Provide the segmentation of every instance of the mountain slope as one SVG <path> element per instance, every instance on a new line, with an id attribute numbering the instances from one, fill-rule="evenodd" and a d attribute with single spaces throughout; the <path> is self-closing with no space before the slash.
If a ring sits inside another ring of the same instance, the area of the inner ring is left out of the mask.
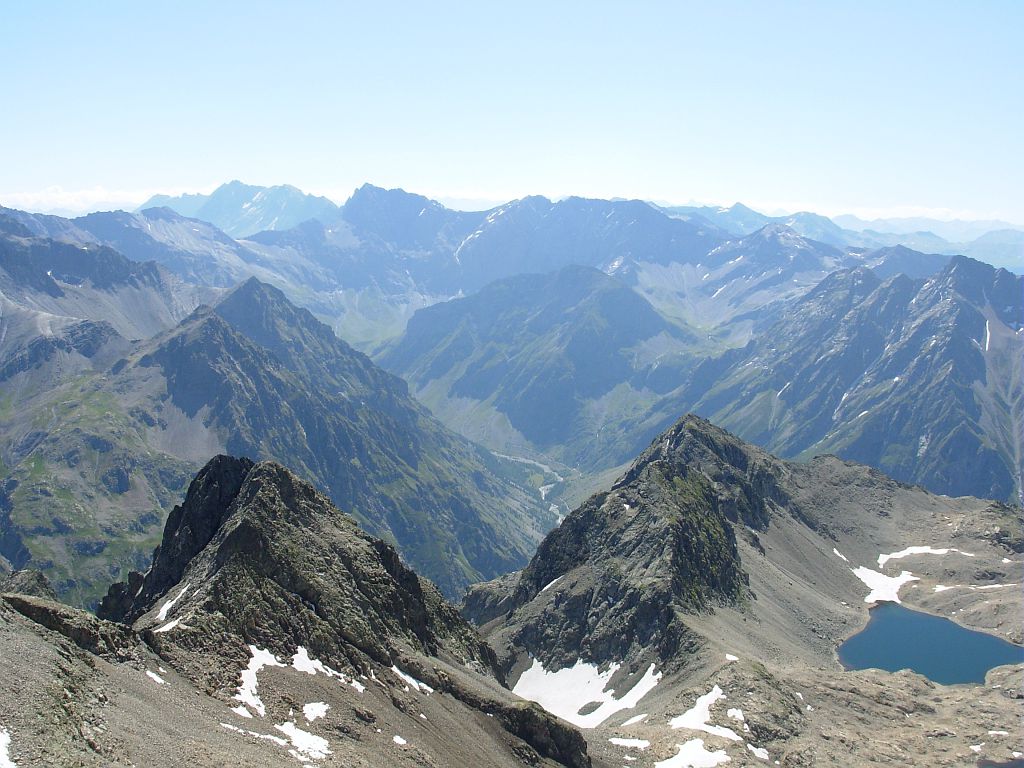
<path id="1" fill-rule="evenodd" d="M 1 423 L 9 441 L 4 458 L 9 474 L 7 556 L 17 568 L 33 563 L 50 574 L 59 592 L 80 603 L 90 605 L 105 577 L 144 563 L 160 523 L 180 489 L 184 474 L 218 451 L 287 460 L 372 531 L 397 543 L 403 555 L 454 597 L 470 583 L 520 566 L 555 519 L 530 492 L 509 481 L 506 467 L 489 453 L 448 432 L 408 395 L 406 385 L 337 339 L 328 328 L 289 303 L 280 292 L 252 279 L 238 288 L 215 310 L 202 307 L 174 329 L 112 357 L 58 386 L 38 390 L 19 385 L 30 373 L 14 378 L 10 391 L 20 393 Z"/>
<path id="2" fill-rule="evenodd" d="M 743 351 L 698 368 L 681 401 L 725 427 L 784 456 L 832 453 L 876 466 L 903 481 L 919 483 L 938 493 L 1008 499 L 1020 493 L 1024 394 L 1018 369 L 1024 356 L 1022 329 L 1024 285 L 1019 277 L 963 257 L 954 257 L 939 275 L 923 283 L 898 274 L 884 283 L 862 269 L 833 274 L 796 304 L 789 314 Z"/>
<path id="3" fill-rule="evenodd" d="M 551 456 L 568 465 L 591 465 L 596 461 L 619 463 L 640 448 L 631 441 L 619 442 L 618 423 L 664 391 L 656 370 L 663 360 L 688 357 L 699 344 L 694 334 L 664 320 L 645 300 L 620 281 L 593 268 L 569 266 L 553 274 L 520 276 L 497 281 L 471 296 L 439 304 L 415 313 L 403 337 L 378 358 L 382 364 L 410 380 L 419 398 L 452 427 L 494 449 Z"/>
<path id="4" fill-rule="evenodd" d="M 660 262 L 644 258 L 635 267 L 634 288 L 665 316 L 706 331 L 726 346 L 740 346 L 767 327 L 783 310 L 831 272 L 847 264 L 852 257 L 840 250 L 797 234 L 791 227 L 772 222 L 746 237 L 731 239 L 688 261 Z"/>
<path id="5" fill-rule="evenodd" d="M 177 323 L 211 294 L 208 290 L 185 284 L 155 263 L 134 261 L 107 247 L 93 244 L 73 244 L 44 237 L 31 236 L 28 231 L 3 226 L 11 219 L 0 217 L 0 290 L 6 299 L 27 311 L 54 316 L 108 323 L 127 338 L 146 338 Z M 44 322 L 39 331 L 45 333 Z"/>
<path id="6" fill-rule="evenodd" d="M 998 689 L 1021 667 L 994 669 L 987 686 L 938 687 L 912 673 L 844 672 L 835 657 L 836 645 L 863 626 L 867 605 L 882 599 L 869 584 L 891 586 L 899 599 L 1020 642 L 1019 607 L 1012 588 L 1021 573 L 1024 527 L 1022 509 L 973 498 L 949 499 L 900 484 L 867 467 L 825 457 L 805 464 L 784 462 L 695 416 L 686 416 L 657 438 L 614 485 L 585 502 L 548 536 L 523 573 L 471 589 L 463 608 L 493 645 L 515 690 L 583 729 L 596 756 L 622 760 L 625 753 L 642 766 L 659 765 L 678 754 L 725 757 L 745 766 L 767 759 L 800 764 L 886 764 L 895 759 L 891 745 L 898 737 L 901 764 L 923 766 L 969 760 L 965 737 L 977 738 L 1019 712 L 1022 704 Z M 960 590 L 933 589 L 949 582 L 964 585 Z M 1008 754 L 1009 744 L 994 745 L 999 754 Z"/>
<path id="7" fill-rule="evenodd" d="M 215 227 L 202 221 L 183 217 L 168 208 L 151 208 L 138 213 L 113 212 L 95 213 L 73 220 L 76 226 L 88 232 L 99 241 L 113 248 L 136 261 L 156 261 L 191 283 L 220 287 L 227 287 L 252 273 L 258 257 Z"/>

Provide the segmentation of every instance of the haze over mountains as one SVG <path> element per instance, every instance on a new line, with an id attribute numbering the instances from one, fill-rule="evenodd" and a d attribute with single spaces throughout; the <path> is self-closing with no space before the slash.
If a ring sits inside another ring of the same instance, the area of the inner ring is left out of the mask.
<path id="1" fill-rule="evenodd" d="M 422 561 L 417 564 L 451 591 L 485 574 L 478 563 L 521 561 L 554 518 L 551 504 L 563 515 L 602 473 L 627 462 L 682 413 L 692 409 L 789 458 L 834 451 L 943 493 L 1021 498 L 1021 278 L 974 262 L 892 246 L 869 249 L 826 243 L 798 233 L 812 228 L 834 242 L 837 228 L 821 217 L 801 215 L 776 222 L 744 208 L 662 211 L 641 201 L 525 198 L 486 212 L 455 212 L 422 196 L 364 185 L 339 209 L 288 188 L 258 188 L 232 182 L 208 197 L 162 200 L 229 225 L 259 210 L 273 210 L 272 219 L 248 218 L 274 228 L 237 241 L 213 224 L 160 207 L 133 213 L 98 213 L 70 220 L 3 209 L 5 279 L 5 364 L 13 392 L 31 392 L 39 409 L 52 408 L 58 387 L 82 387 L 131 348 L 181 383 L 198 374 L 178 365 L 178 350 L 198 365 L 210 354 L 245 353 L 255 372 L 269 347 L 282 380 L 247 373 L 232 376 L 246 391 L 282 393 L 299 376 L 303 392 L 331 383 L 337 391 L 312 398 L 309 417 L 273 407 L 251 426 L 252 405 L 240 411 L 221 383 L 191 394 L 166 394 L 196 432 L 159 454 L 170 461 L 155 492 L 162 510 L 208 452 L 238 446 L 303 470 L 324 489 L 341 482 L 310 444 L 310 417 L 345 389 L 338 378 L 296 355 L 282 339 L 298 338 L 321 356 L 341 353 L 291 307 L 276 319 L 246 317 L 259 306 L 303 306 L 412 385 L 413 392 L 451 429 L 493 450 L 518 457 L 523 510 L 535 504 L 525 538 L 464 561 L 460 575 L 441 576 Z M 9 398 L 12 435 L 3 457 L 14 476 L 40 464 L 34 447 L 54 438 L 19 394 Z M 288 298 L 235 300 L 234 324 L 215 332 L 224 311 L 191 313 L 250 277 L 280 287 Z M 144 386 L 126 367 L 113 378 L 124 391 Z M 133 488 L 124 460 L 103 469 Z M 105 536 L 92 532 L 78 546 L 96 550 Z M 147 546 L 134 544 L 120 561 L 144 557 Z M 361 514 L 358 502 L 332 494 L 343 507 Z M 64 535 L 64 522 L 32 525 Z M 40 560 L 69 563 L 80 556 L 64 554 Z M 132 519 L 149 491 L 139 487 Z M 67 445 L 48 462 L 76 452 Z M 220 383 L 227 368 L 209 372 Z M 957 471 L 968 456 L 973 471 Z"/>

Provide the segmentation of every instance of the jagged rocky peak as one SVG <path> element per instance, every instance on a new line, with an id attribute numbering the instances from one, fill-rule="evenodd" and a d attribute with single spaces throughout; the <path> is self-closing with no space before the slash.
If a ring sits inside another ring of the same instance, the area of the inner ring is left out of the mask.
<path id="1" fill-rule="evenodd" d="M 218 455 L 194 478 L 183 503 L 172 511 L 149 570 L 111 587 L 98 612 L 101 617 L 134 624 L 137 630 L 152 629 L 160 645 L 184 647 L 209 646 L 211 637 L 225 637 L 285 654 L 300 646 L 337 664 L 362 665 L 372 661 L 386 665 L 408 650 L 440 657 L 494 672 L 494 655 L 433 586 L 403 565 L 391 545 L 362 533 L 351 518 L 334 507 L 328 498 L 279 464 Z"/>
<path id="2" fill-rule="evenodd" d="M 685 616 L 713 611 L 718 606 L 743 606 L 750 598 L 747 575 L 740 560 L 736 531 L 754 541 L 775 513 L 800 514 L 796 505 L 782 489 L 778 479 L 787 471 L 784 465 L 758 449 L 748 446 L 702 419 L 688 415 L 655 440 L 610 490 L 591 497 L 546 538 L 533 559 L 514 584 L 489 584 L 473 588 L 467 598 L 463 612 L 482 626 L 504 614 L 508 614 L 494 644 L 510 667 L 525 649 L 549 668 L 571 667 L 578 658 L 591 663 L 630 661 L 684 665 L 702 641 L 688 628 Z"/>

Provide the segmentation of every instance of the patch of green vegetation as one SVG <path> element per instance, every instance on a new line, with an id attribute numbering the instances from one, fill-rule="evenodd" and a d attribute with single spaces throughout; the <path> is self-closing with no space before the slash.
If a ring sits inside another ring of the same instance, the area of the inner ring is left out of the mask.
<path id="1" fill-rule="evenodd" d="M 35 453 L 30 456 L 25 463 L 28 470 L 28 480 L 31 482 L 41 482 L 47 475 L 47 466 L 44 458 L 40 453 Z"/>
<path id="2" fill-rule="evenodd" d="M 706 479 L 702 476 L 695 472 L 689 472 L 684 475 L 674 474 L 671 479 L 671 485 L 675 492 L 677 502 L 682 506 L 690 508 L 695 507 L 705 507 L 709 505 L 708 486 Z"/>

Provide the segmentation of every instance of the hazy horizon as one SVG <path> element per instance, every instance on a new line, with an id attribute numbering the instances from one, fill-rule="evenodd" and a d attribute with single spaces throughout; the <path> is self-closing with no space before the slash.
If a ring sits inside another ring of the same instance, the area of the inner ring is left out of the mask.
<path id="1" fill-rule="evenodd" d="M 262 3 L 152 7 L 120 2 L 91 6 L 60 2 L 13 6 L 3 38 L 13 116 L 0 130 L 7 151 L 0 203 L 25 209 L 73 212 L 135 206 L 155 193 L 207 192 L 230 178 L 266 186 L 287 183 L 341 203 L 362 182 L 417 192 L 459 208 L 483 207 L 528 195 L 637 198 L 679 204 L 729 205 L 738 201 L 762 211 L 858 215 L 865 219 L 915 216 L 1024 223 L 1024 153 L 1016 151 L 1024 126 L 1020 73 L 1024 62 L 1016 31 L 1024 25 L 1024 6 L 1013 3 L 854 3 L 758 5 L 692 3 L 626 7 L 611 3 L 518 6 L 511 10 L 460 4 L 437 6 L 303 4 L 298 10 Z"/>
<path id="2" fill-rule="evenodd" d="M 814 206 L 780 208 L 761 205 L 738 198 L 729 202 L 694 199 L 678 200 L 658 200 L 612 196 L 604 199 L 640 199 L 660 207 L 701 206 L 729 208 L 738 203 L 768 216 L 786 216 L 804 212 L 814 213 L 830 217 L 853 216 L 866 222 L 887 219 L 931 219 L 947 223 L 997 221 L 1024 230 L 1024 224 L 1013 221 L 1003 221 L 983 216 L 974 216 L 969 212 L 908 206 L 891 209 L 824 210 Z M 91 213 L 121 210 L 136 210 L 155 195 L 177 196 L 191 194 L 209 195 L 222 184 L 190 189 L 166 190 L 157 189 L 142 191 L 120 200 L 108 200 L 72 207 L 32 205 L 33 195 L 24 195 L 22 200 L 11 201 L 0 196 L 0 205 L 25 211 L 73 218 Z M 497 207 L 519 198 L 497 199 L 477 199 L 425 194 L 429 198 L 453 210 L 466 211 L 482 211 Z M 302 192 L 325 197 L 341 207 L 358 187 L 343 195 L 336 191 L 328 193 L 300 188 Z M 576 197 L 591 196 L 565 195 L 561 196 L 546 196 L 555 201 Z M 411 194 L 424 194 L 416 189 L 398 187 Z M 287 185 L 287 181 L 276 184 L 253 184 L 267 187 Z M 251 183 L 243 179 L 232 179 L 247 184 Z"/>

